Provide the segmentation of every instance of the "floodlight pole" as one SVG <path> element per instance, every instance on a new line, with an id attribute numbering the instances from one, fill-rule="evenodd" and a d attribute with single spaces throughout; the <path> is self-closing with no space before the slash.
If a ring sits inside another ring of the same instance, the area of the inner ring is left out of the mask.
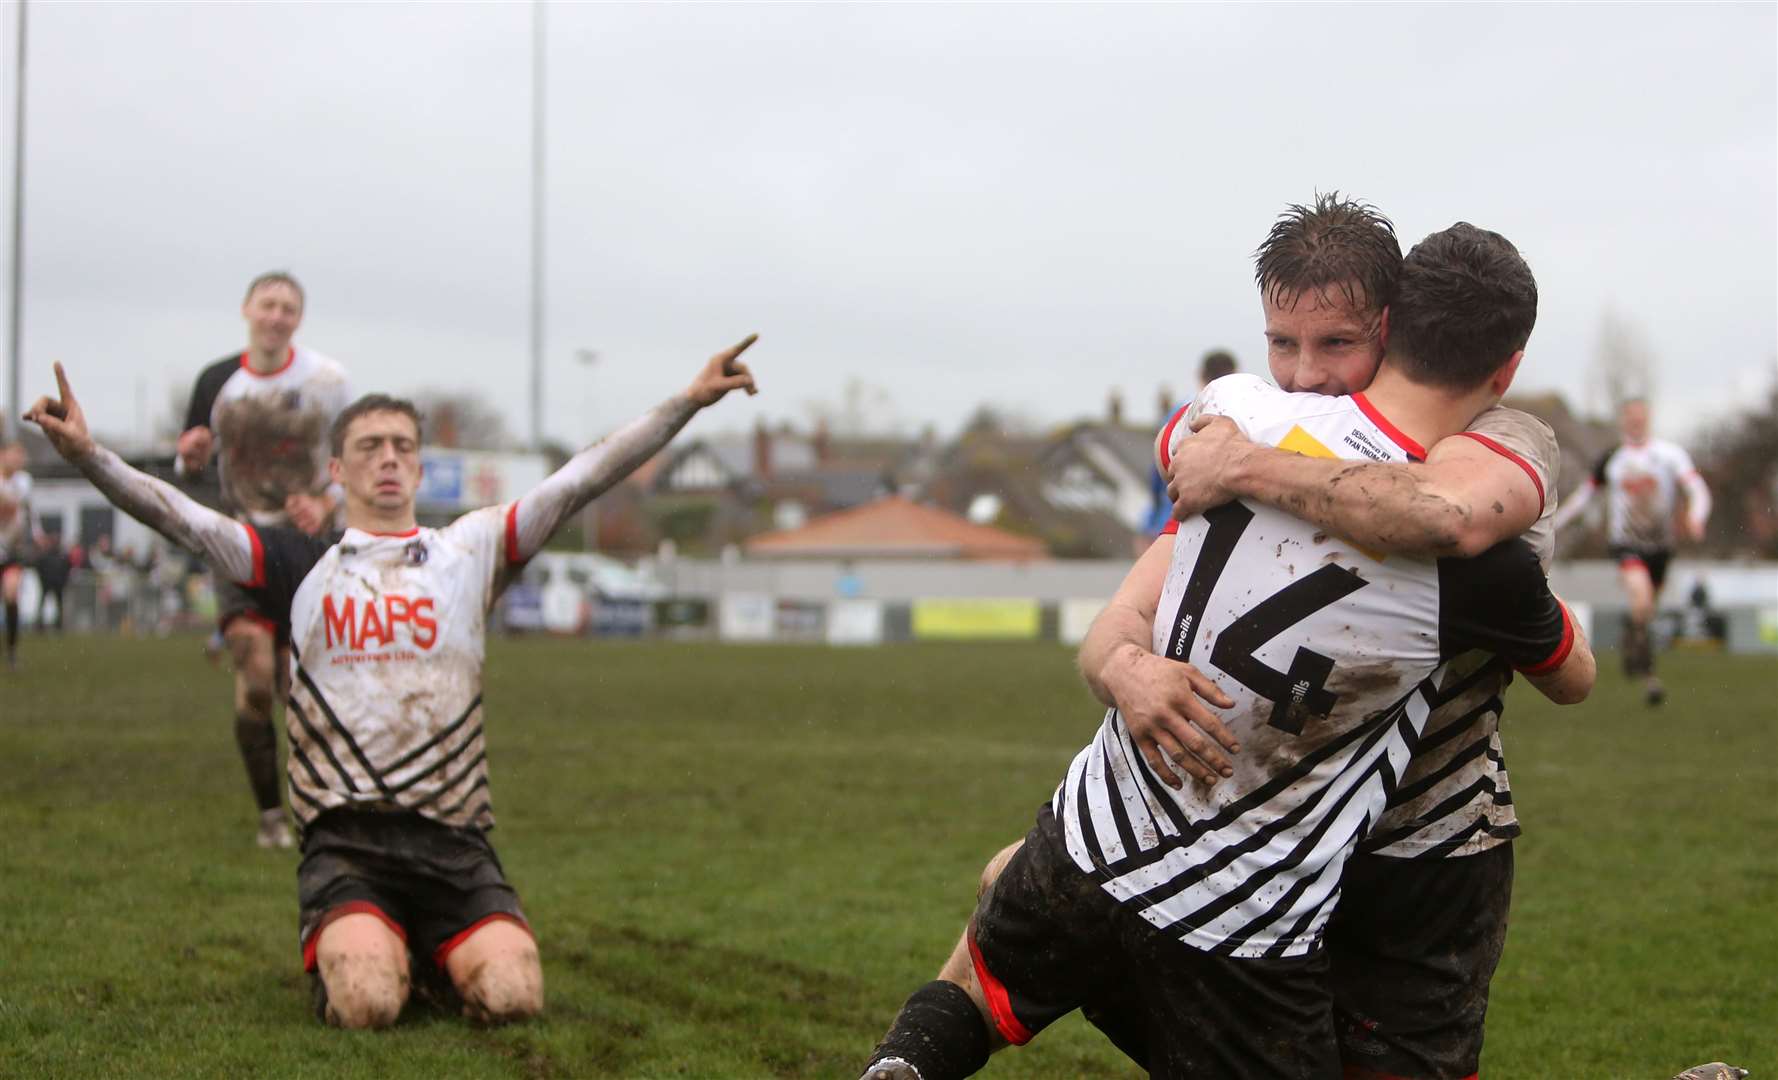
<path id="1" fill-rule="evenodd" d="M 23 215 L 26 100 L 26 45 L 27 1 L 18 0 L 16 55 L 14 169 L 12 200 L 12 213 L 8 364 L 8 386 L 6 404 L 6 422 L 0 425 L 0 432 L 20 423 L 18 418 L 22 412 L 20 344 L 21 340 Z"/>
<path id="2" fill-rule="evenodd" d="M 530 444 L 533 450 L 541 450 L 543 443 L 543 372 L 545 288 L 544 220 L 545 216 L 545 75 L 546 31 L 545 4 L 540 0 L 533 0 L 533 82 L 531 284 L 530 339 L 531 380 L 530 385 Z"/>

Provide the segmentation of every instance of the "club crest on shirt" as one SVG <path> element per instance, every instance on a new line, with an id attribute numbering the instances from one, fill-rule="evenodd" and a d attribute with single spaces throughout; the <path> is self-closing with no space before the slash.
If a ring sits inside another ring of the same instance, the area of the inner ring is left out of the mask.
<path id="1" fill-rule="evenodd" d="M 429 552 L 424 542 L 419 539 L 414 539 L 404 546 L 403 552 L 407 565 L 418 566 L 424 565 L 427 560 Z"/>

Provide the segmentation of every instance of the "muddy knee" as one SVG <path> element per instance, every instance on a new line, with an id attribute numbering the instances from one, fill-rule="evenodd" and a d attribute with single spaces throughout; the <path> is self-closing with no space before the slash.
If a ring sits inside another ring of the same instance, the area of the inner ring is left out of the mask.
<path id="1" fill-rule="evenodd" d="M 408 976 L 387 962 L 387 957 L 347 954 L 322 967 L 321 974 L 326 990 L 327 1001 L 324 1018 L 329 1025 L 355 1030 L 387 1028 L 395 1023 L 407 998 Z"/>
<path id="2" fill-rule="evenodd" d="M 1003 872 L 1008 862 L 1023 847 L 1023 839 L 1007 846 L 990 859 L 982 872 L 978 888 L 978 900 L 990 888 Z"/>
<path id="3" fill-rule="evenodd" d="M 394 1025 L 408 997 L 409 975 L 405 941 L 381 917 L 355 911 L 336 918 L 321 928 L 316 951 L 316 968 L 322 982 L 326 999 L 322 1018 L 331 1025 L 348 1029 L 378 1029 Z"/>
<path id="4" fill-rule="evenodd" d="M 468 1015 L 484 1023 L 507 1023 L 528 1019 L 539 1014 L 543 1006 L 543 989 L 540 964 L 533 949 L 528 955 L 514 955 L 483 963 L 468 975 L 460 989 Z"/>

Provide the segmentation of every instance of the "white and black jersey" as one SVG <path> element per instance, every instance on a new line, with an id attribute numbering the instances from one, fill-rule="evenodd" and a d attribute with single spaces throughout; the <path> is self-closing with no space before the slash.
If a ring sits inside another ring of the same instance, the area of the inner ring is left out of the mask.
<path id="1" fill-rule="evenodd" d="M 1373 830 L 1359 849 L 1391 857 L 1425 858 L 1471 856 L 1512 840 L 1521 831 L 1514 807 L 1500 732 L 1505 692 L 1512 679 L 1511 666 L 1493 653 L 1479 650 L 1453 660 L 1445 667 L 1432 711 L 1415 754 Z M 1555 477 L 1559 471 L 1560 453 L 1553 431 L 1541 420 L 1517 410 L 1495 407 L 1482 414 L 1463 434 L 1513 462 L 1527 473 L 1544 502 L 1538 518 L 1523 535 L 1546 573 L 1554 554 Z"/>
<path id="2" fill-rule="evenodd" d="M 288 605 L 292 677 L 287 713 L 291 807 L 304 826 L 325 809 L 366 804 L 414 810 L 448 825 L 487 829 L 493 825 L 483 728 L 481 683 L 487 612 L 520 555 L 506 540 L 516 529 L 517 503 L 473 512 L 442 529 L 421 528 L 385 536 L 349 529 L 334 542 L 312 538 L 290 528 L 253 529 L 253 572 L 244 585 L 274 611 Z"/>
<path id="3" fill-rule="evenodd" d="M 1237 703 L 1223 717 L 1243 746 L 1233 776 L 1209 787 L 1191 780 L 1177 792 L 1152 775 L 1115 708 L 1071 766 L 1052 803 L 1067 850 L 1079 869 L 1097 876 L 1106 892 L 1156 927 L 1193 947 L 1239 957 L 1302 955 L 1314 949 L 1337 898 L 1341 866 L 1381 815 L 1416 749 L 1444 682 L 1442 664 L 1475 649 L 1487 649 L 1528 670 L 1551 670 L 1565 660 L 1573 632 L 1529 545 L 1513 540 L 1474 560 L 1426 560 L 1369 553 L 1280 512 L 1236 501 L 1181 525 L 1155 620 L 1156 653 L 1195 664 Z M 1189 410 L 1227 415 L 1255 442 L 1322 456 L 1393 462 L 1423 458 L 1423 452 L 1358 395 L 1340 398 L 1284 393 L 1253 376 L 1235 375 L 1212 382 Z"/>
<path id="4" fill-rule="evenodd" d="M 269 374 L 253 371 L 245 353 L 228 356 L 208 366 L 199 376 L 188 407 L 185 429 L 208 426 L 216 441 L 216 465 L 224 506 L 237 515 L 262 526 L 288 524 L 284 501 L 290 494 L 319 494 L 328 488 L 329 433 L 334 419 L 351 401 L 348 379 L 341 365 L 307 348 L 292 346 L 283 365 Z"/>
<path id="5" fill-rule="evenodd" d="M 29 473 L 21 470 L 0 479 L 0 565 L 24 560 L 30 537 L 29 497 L 32 487 L 32 479 Z"/>
<path id="6" fill-rule="evenodd" d="M 1623 443 L 1602 455 L 1576 500 L 1576 510 L 1600 490 L 1606 494 L 1608 542 L 1613 548 L 1646 552 L 1667 551 L 1675 546 L 1674 526 L 1680 489 L 1686 489 L 1688 514 L 1701 525 L 1709 513 L 1709 495 L 1688 453 L 1680 446 L 1663 440 L 1651 439 L 1638 444 Z"/>

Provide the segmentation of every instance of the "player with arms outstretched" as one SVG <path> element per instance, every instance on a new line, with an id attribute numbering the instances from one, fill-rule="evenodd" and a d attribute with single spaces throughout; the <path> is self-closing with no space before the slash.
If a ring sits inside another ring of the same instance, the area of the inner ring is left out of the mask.
<path id="1" fill-rule="evenodd" d="M 177 448 L 176 473 L 194 479 L 214 467 L 223 505 L 234 517 L 260 527 L 292 526 L 312 536 L 332 532 L 340 492 L 328 480 L 328 433 L 334 419 L 351 399 L 345 372 L 336 362 L 292 341 L 304 314 L 305 296 L 301 285 L 287 272 L 270 272 L 251 281 L 240 310 L 250 332 L 248 347 L 208 365 L 196 381 Z M 214 577 L 219 628 L 234 663 L 234 733 L 260 814 L 256 841 L 263 848 L 288 848 L 293 842 L 279 795 L 274 703 L 286 695 L 282 677 L 288 666 L 288 626 L 249 592 L 221 575 Z"/>
<path id="2" fill-rule="evenodd" d="M 1601 456 L 1588 480 L 1573 493 L 1555 521 L 1559 531 L 1588 508 L 1597 492 L 1607 492 L 1608 540 L 1629 604 L 1622 654 L 1626 676 L 1644 678 L 1645 700 L 1652 706 L 1665 701 L 1666 690 L 1655 672 L 1654 650 L 1650 628 L 1676 542 L 1676 520 L 1682 520 L 1684 540 L 1702 541 L 1711 506 L 1711 494 L 1687 452 L 1675 443 L 1651 437 L 1648 402 L 1634 398 L 1623 405 L 1620 414 L 1621 443 Z M 1683 519 L 1678 518 L 1680 492 L 1686 504 Z"/>
<path id="3" fill-rule="evenodd" d="M 510 503 L 471 512 L 441 530 L 416 526 L 414 500 L 420 477 L 420 425 L 413 405 L 381 394 L 360 398 L 333 423 L 330 475 L 344 490 L 346 530 L 337 540 L 234 520 L 200 506 L 173 488 L 135 471 L 94 442 L 59 364 L 59 400 L 39 399 L 27 415 L 112 503 L 205 559 L 291 629 L 288 779 L 303 838 L 298 880 L 303 965 L 316 976 L 317 1012 L 326 1022 L 348 1028 L 384 1027 L 397 1020 L 413 977 L 433 968 L 447 976 L 471 1018 L 494 1023 L 534 1016 L 542 1007 L 542 974 L 535 942 L 485 833 L 495 824 L 487 777 L 481 686 L 487 612 L 499 594 L 562 523 L 661 449 L 696 412 L 737 389 L 755 392 L 753 376 L 737 358 L 753 338 L 711 358 L 686 390 L 573 458 L 538 487 Z"/>

